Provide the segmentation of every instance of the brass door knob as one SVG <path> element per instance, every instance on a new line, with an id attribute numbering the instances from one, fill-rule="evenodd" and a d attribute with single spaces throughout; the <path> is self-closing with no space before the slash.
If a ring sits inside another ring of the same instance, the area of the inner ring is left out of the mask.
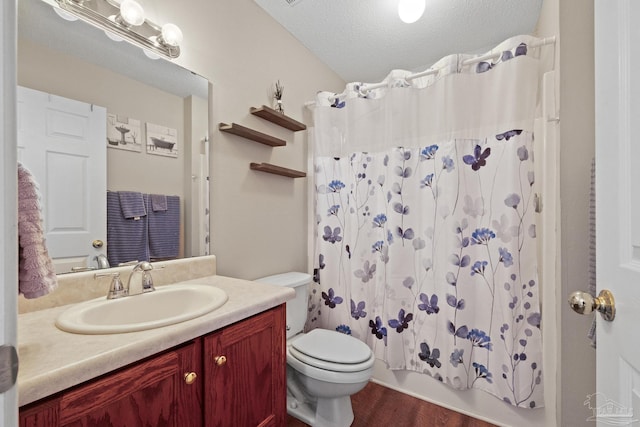
<path id="1" fill-rule="evenodd" d="M 215 362 L 217 366 L 222 366 L 226 364 L 227 360 L 226 356 L 222 355 L 223 356 L 218 356 L 214 357 L 214 362 Z"/>
<path id="2" fill-rule="evenodd" d="M 608 290 L 604 289 L 599 293 L 598 297 L 593 298 L 589 293 L 580 291 L 574 292 L 569 296 L 568 301 L 571 308 L 579 314 L 589 314 L 594 311 L 598 311 L 606 321 L 613 321 L 615 317 L 615 301 L 612 293 Z"/>
<path id="3" fill-rule="evenodd" d="M 103 247 L 104 243 L 102 240 L 95 240 L 92 242 L 92 246 L 97 249 Z"/>
<path id="4" fill-rule="evenodd" d="M 189 372 L 184 375 L 184 380 L 186 384 L 190 385 L 194 383 L 197 377 L 197 374 L 194 372 Z"/>

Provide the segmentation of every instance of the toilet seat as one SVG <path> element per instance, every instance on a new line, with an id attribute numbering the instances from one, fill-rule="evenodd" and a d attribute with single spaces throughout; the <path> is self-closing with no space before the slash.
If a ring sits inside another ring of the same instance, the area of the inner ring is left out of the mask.
<path id="1" fill-rule="evenodd" d="M 355 338 L 338 332 L 321 329 L 315 329 L 293 341 L 289 347 L 289 354 L 301 362 L 314 367 L 335 372 L 356 372 L 365 370 L 371 367 L 374 361 L 373 353 L 367 345 Z"/>
<path id="2" fill-rule="evenodd" d="M 356 372 L 365 370 L 372 366 L 373 362 L 373 358 L 371 357 L 365 361 L 357 364 L 345 364 L 329 362 L 314 358 L 297 351 L 294 347 L 289 347 L 289 354 L 301 362 L 311 366 L 325 370 L 336 372 Z"/>
<path id="3" fill-rule="evenodd" d="M 291 353 L 292 347 L 287 345 L 286 359 L 288 367 L 293 369 L 303 376 L 315 379 L 321 381 L 339 384 L 352 384 L 369 381 L 372 375 L 375 358 L 373 352 L 369 361 L 367 362 L 370 366 L 364 370 L 352 372 L 342 371 L 336 371 L 319 368 L 306 363 L 300 360 Z"/>

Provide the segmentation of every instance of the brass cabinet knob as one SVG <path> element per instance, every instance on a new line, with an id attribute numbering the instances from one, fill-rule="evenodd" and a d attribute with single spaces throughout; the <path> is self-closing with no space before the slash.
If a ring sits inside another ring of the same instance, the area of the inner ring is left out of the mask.
<path id="1" fill-rule="evenodd" d="M 92 246 L 97 249 L 103 247 L 104 243 L 102 240 L 95 240 L 92 242 Z"/>
<path id="2" fill-rule="evenodd" d="M 190 385 L 194 383 L 197 377 L 197 374 L 194 372 L 189 372 L 184 375 L 184 380 L 186 384 Z"/>
<path id="3" fill-rule="evenodd" d="M 226 364 L 227 360 L 226 356 L 222 355 L 223 356 L 218 356 L 214 357 L 214 362 L 215 362 L 217 366 L 222 366 Z"/>
<path id="4" fill-rule="evenodd" d="M 613 321 L 615 317 L 615 301 L 612 293 L 608 290 L 604 289 L 599 293 L 598 297 L 593 298 L 589 293 L 580 291 L 574 292 L 570 295 L 568 301 L 571 308 L 579 314 L 589 314 L 594 311 L 598 311 L 606 321 Z"/>

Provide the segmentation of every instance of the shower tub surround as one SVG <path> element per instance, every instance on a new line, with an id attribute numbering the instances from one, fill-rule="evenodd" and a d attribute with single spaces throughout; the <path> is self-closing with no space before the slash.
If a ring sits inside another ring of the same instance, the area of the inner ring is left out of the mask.
<path id="1" fill-rule="evenodd" d="M 291 289 L 244 280 L 215 275 L 215 255 L 157 263 L 154 264 L 153 276 L 156 286 L 171 284 L 196 283 L 215 286 L 225 291 L 230 299 L 221 307 L 198 318 L 165 327 L 137 332 L 103 335 L 86 335 L 66 333 L 58 329 L 54 323 L 59 314 L 68 308 L 64 305 L 105 295 L 110 281 L 99 281 L 99 286 L 87 286 L 87 282 L 93 281 L 93 272 L 60 277 L 60 289 L 39 301 L 21 301 L 18 322 L 18 335 L 20 366 L 18 378 L 19 403 L 21 407 L 120 368 L 154 355 L 281 305 L 295 295 Z M 132 266 L 121 269 L 130 271 Z"/>

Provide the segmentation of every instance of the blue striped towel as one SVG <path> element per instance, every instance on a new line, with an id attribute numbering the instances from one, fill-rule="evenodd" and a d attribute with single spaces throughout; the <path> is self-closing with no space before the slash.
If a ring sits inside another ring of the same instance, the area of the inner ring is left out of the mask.
<path id="1" fill-rule="evenodd" d="M 180 240 L 180 218 L 181 204 L 179 196 L 166 196 L 167 210 L 160 210 L 148 209 L 149 247 L 149 254 L 152 259 L 160 259 L 175 258 L 179 256 Z M 144 195 L 148 206 L 152 199 L 151 195 Z"/>
<path id="2" fill-rule="evenodd" d="M 167 196 L 163 195 L 155 194 L 150 194 L 152 210 L 155 211 L 165 211 L 168 209 L 167 206 Z"/>
<path id="3" fill-rule="evenodd" d="M 143 194 L 139 192 L 121 191 L 118 193 L 119 201 L 124 218 L 134 218 L 141 217 L 147 214 L 144 201 Z"/>
<path id="4" fill-rule="evenodd" d="M 125 217 L 121 204 L 120 192 L 107 192 L 107 257 L 110 265 L 115 266 L 121 263 L 133 261 L 149 261 L 148 230 L 148 219 L 146 215 L 137 219 Z"/>

